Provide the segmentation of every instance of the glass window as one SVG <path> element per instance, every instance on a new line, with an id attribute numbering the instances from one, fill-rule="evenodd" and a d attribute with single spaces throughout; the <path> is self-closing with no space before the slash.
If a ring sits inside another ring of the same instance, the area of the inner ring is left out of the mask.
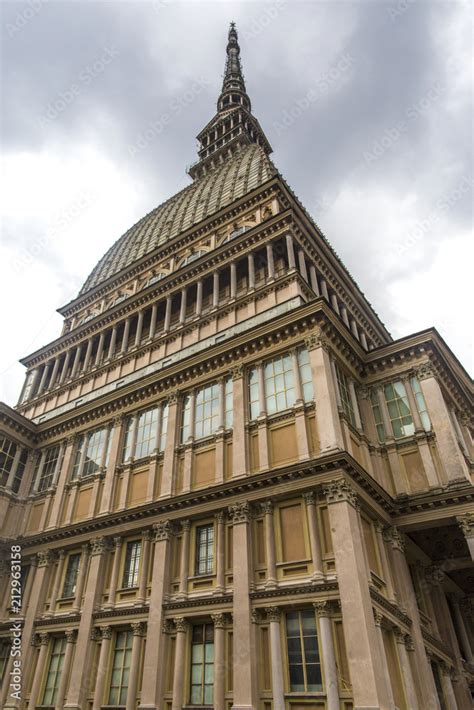
<path id="1" fill-rule="evenodd" d="M 81 557 L 81 553 L 75 553 L 68 556 L 66 571 L 62 595 L 64 597 L 73 597 L 76 591 L 76 584 L 80 561 Z"/>
<path id="2" fill-rule="evenodd" d="M 321 666 L 317 634 L 315 615 L 312 610 L 291 612 L 286 614 L 286 631 L 290 690 L 294 692 L 322 691 L 322 685 Z"/>
<path id="3" fill-rule="evenodd" d="M 356 425 L 353 405 L 351 397 L 349 381 L 346 375 L 336 363 L 336 371 L 337 381 L 342 405 L 344 412 L 351 423 L 354 427 Z"/>
<path id="4" fill-rule="evenodd" d="M 140 459 L 151 455 L 155 449 L 159 423 L 160 406 L 161 408 L 161 431 L 158 446 L 160 452 L 164 449 L 166 438 L 168 418 L 168 404 L 158 406 L 128 417 L 126 422 L 124 439 L 122 451 L 122 461 L 126 462 L 129 458 Z"/>
<path id="5" fill-rule="evenodd" d="M 55 705 L 60 682 L 60 678 L 63 664 L 66 645 L 66 640 L 64 636 L 53 640 L 48 670 L 42 703 L 44 705 Z"/>
<path id="6" fill-rule="evenodd" d="M 312 374 L 310 363 L 309 353 L 307 349 L 304 347 L 298 349 L 298 361 L 304 401 L 306 402 L 310 401 L 314 398 L 314 394 Z"/>
<path id="7" fill-rule="evenodd" d="M 21 402 L 19 403 L 22 403 L 28 400 L 31 394 L 34 380 L 34 371 L 30 371 L 27 376 L 23 393 L 21 398 Z"/>
<path id="8" fill-rule="evenodd" d="M 0 682 L 2 681 L 5 671 L 6 666 L 10 653 L 10 643 L 6 640 L 1 640 L 0 643 Z"/>
<path id="9" fill-rule="evenodd" d="M 133 635 L 131 631 L 117 632 L 113 660 L 108 705 L 126 705 L 131 658 Z"/>
<path id="10" fill-rule="evenodd" d="M 141 413 L 138 418 L 135 451 L 135 458 L 139 459 L 147 456 L 152 452 L 155 447 L 156 436 L 156 432 L 158 424 L 158 409 L 155 408 Z"/>
<path id="11" fill-rule="evenodd" d="M 384 386 L 384 393 L 392 428 L 393 434 L 395 438 L 414 435 L 414 426 L 411 414 L 404 384 L 400 381 L 395 382 Z"/>
<path id="12" fill-rule="evenodd" d="M 110 431 L 108 427 L 104 427 L 82 435 L 79 439 L 76 451 L 73 469 L 73 479 L 81 478 L 95 473 L 99 471 L 102 465 L 106 466 L 108 458 L 110 446 Z"/>
<path id="13" fill-rule="evenodd" d="M 373 388 L 370 393 L 371 404 L 376 427 L 377 433 L 378 438 L 380 442 L 385 442 L 385 433 L 381 411 L 377 393 Z"/>
<path id="14" fill-rule="evenodd" d="M 141 541 L 133 541 L 127 543 L 126 550 L 122 588 L 132 588 L 138 586 L 139 569 L 141 552 Z"/>
<path id="15" fill-rule="evenodd" d="M 193 626 L 192 637 L 191 662 L 191 683 L 190 702 L 194 705 L 213 705 L 214 659 L 214 628 L 212 624 L 205 624 Z"/>
<path id="16" fill-rule="evenodd" d="M 12 468 L 17 447 L 15 443 L 5 438 L 0 438 L 0 486 L 6 486 L 10 472 Z"/>
<path id="17" fill-rule="evenodd" d="M 214 558 L 214 528 L 213 524 L 206 525 L 197 527 L 196 532 L 196 551 L 195 574 L 200 575 L 213 574 Z"/>
<path id="18" fill-rule="evenodd" d="M 222 382 L 216 382 L 201 388 L 195 392 L 194 415 L 194 438 L 199 439 L 213 434 L 221 427 L 221 395 L 223 398 L 223 410 L 224 420 L 222 424 L 225 428 L 231 428 L 233 421 L 233 383 L 231 377 Z M 184 399 L 183 403 L 181 433 L 181 443 L 186 442 L 191 432 L 191 396 L 187 395 Z"/>
<path id="19" fill-rule="evenodd" d="M 185 258 L 180 266 L 184 266 L 193 262 L 200 258 L 200 257 L 205 255 L 207 252 L 203 250 L 199 250 L 190 254 L 186 257 Z"/>
<path id="20" fill-rule="evenodd" d="M 258 373 L 257 368 L 253 367 L 249 372 L 249 393 L 250 413 L 251 419 L 256 419 L 260 412 L 259 392 L 258 379 Z"/>
<path id="21" fill-rule="evenodd" d="M 225 406 L 224 407 L 225 411 L 224 422 L 225 429 L 231 429 L 233 425 L 233 381 L 229 378 L 225 380 L 224 389 Z"/>
<path id="22" fill-rule="evenodd" d="M 166 439 L 168 427 L 168 418 L 169 408 L 168 404 L 163 405 L 162 414 L 161 431 L 160 442 L 160 451 L 164 451 L 166 443 Z"/>
<path id="23" fill-rule="evenodd" d="M 429 416 L 423 394 L 418 380 L 415 376 L 410 379 L 410 382 L 420 416 L 422 422 L 423 428 L 428 432 L 431 428 L 431 424 Z"/>
<path id="24" fill-rule="evenodd" d="M 13 482 L 12 487 L 13 492 L 18 493 L 20 487 L 27 461 L 28 453 L 25 448 L 21 453 L 19 461 L 18 466 L 14 474 Z"/>
<path id="25" fill-rule="evenodd" d="M 60 450 L 60 445 L 55 445 L 46 450 L 41 470 L 38 488 L 39 491 L 44 491 L 51 487 L 55 470 L 58 461 Z M 40 456 L 37 463 L 36 470 L 36 474 L 41 464 L 41 456 Z M 36 476 L 32 479 L 36 481 Z"/>

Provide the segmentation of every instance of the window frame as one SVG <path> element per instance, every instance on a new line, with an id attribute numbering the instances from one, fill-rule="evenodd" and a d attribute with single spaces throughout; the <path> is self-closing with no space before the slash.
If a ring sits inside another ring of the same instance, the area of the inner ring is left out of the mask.
<path id="1" fill-rule="evenodd" d="M 415 432 L 415 425 L 413 415 L 405 385 L 403 381 L 399 379 L 387 383 L 383 385 L 383 393 L 387 410 L 388 416 L 390 422 L 392 434 L 395 439 L 399 439 L 413 436 Z M 391 403 L 397 409 L 398 415 L 394 417 L 390 410 Z M 390 387 L 396 396 L 389 399 L 387 391 Z M 407 407 L 408 414 L 403 414 L 400 407 L 400 403 Z M 396 433 L 395 425 L 397 422 L 403 433 Z M 397 391 L 397 387 L 402 388 L 404 393 L 403 395 Z M 406 427 L 412 427 L 413 431 L 406 431 Z M 408 418 L 412 421 L 405 423 L 403 420 Z"/>
<path id="2" fill-rule="evenodd" d="M 138 588 L 139 584 L 142 552 L 142 543 L 141 539 L 135 539 L 126 541 L 124 553 L 121 589 L 126 590 L 134 589 Z M 135 554 L 133 551 L 135 548 Z"/>
<path id="3" fill-rule="evenodd" d="M 189 704 L 200 706 L 206 705 L 210 706 L 214 706 L 214 673 L 215 637 L 213 624 L 204 623 L 193 625 L 191 634 L 190 665 Z M 201 666 L 200 676 L 201 680 L 200 684 L 193 682 L 193 668 Z M 201 648 L 201 661 L 194 661 L 194 648 Z M 194 641 L 195 630 L 202 628 L 202 641 Z M 193 697 L 193 687 L 200 688 L 200 698 L 198 700 Z M 212 679 L 212 683 L 206 683 L 206 670 L 210 668 Z M 208 645 L 212 647 L 211 660 L 207 656 L 207 649 Z M 211 687 L 211 698 L 207 697 L 206 689 Z M 212 641 L 207 640 L 207 631 L 209 630 Z"/>
<path id="4" fill-rule="evenodd" d="M 50 644 L 49 657 L 47 666 L 47 670 L 42 691 L 42 704 L 47 706 L 56 705 L 57 695 L 60 685 L 63 667 L 67 641 L 65 636 L 59 636 L 52 638 Z M 52 669 L 52 665 L 54 657 L 58 658 L 57 668 Z M 48 688 L 48 680 L 54 675 L 53 685 Z M 55 653 L 55 649 L 58 644 L 60 647 L 58 653 Z M 52 695 L 47 696 L 48 690 Z"/>
<path id="5" fill-rule="evenodd" d="M 115 630 L 114 646 L 110 664 L 110 672 L 107 697 L 107 705 L 117 706 L 126 705 L 126 698 L 128 691 L 128 680 L 126 686 L 123 682 L 123 678 L 126 671 L 130 672 L 131 664 L 131 659 L 133 640 L 133 632 L 129 629 Z M 120 671 L 120 684 L 112 686 L 113 676 L 115 670 Z M 118 652 L 122 652 L 122 661 L 120 665 L 116 667 L 116 661 Z M 120 638 L 124 638 L 124 643 L 123 647 L 118 647 L 118 643 Z M 116 697 L 112 695 L 114 691 L 119 693 Z M 124 659 L 128 659 L 128 664 L 127 666 Z M 123 698 L 124 702 L 121 702 Z"/>
<path id="6" fill-rule="evenodd" d="M 209 522 L 196 525 L 195 531 L 194 570 L 194 576 L 198 577 L 209 576 L 213 575 L 215 570 L 215 527 L 213 522 Z M 201 542 L 200 533 L 206 531 L 205 539 Z M 202 556 L 200 552 L 205 551 Z M 203 569 L 200 568 L 203 563 Z"/>
<path id="7" fill-rule="evenodd" d="M 71 475 L 71 480 L 81 480 L 92 476 L 101 471 L 102 466 L 107 467 L 109 458 L 112 440 L 111 429 L 110 425 L 106 425 L 82 433 L 76 445 L 74 458 Z M 94 457 L 88 456 L 94 452 Z M 99 458 L 101 463 L 96 463 Z M 98 442 L 94 437 L 98 436 Z"/>
<path id="8" fill-rule="evenodd" d="M 290 693 L 318 693 L 323 692 L 324 687 L 324 683 L 322 671 L 322 657 L 319 640 L 319 630 L 315 611 L 308 608 L 302 608 L 292 611 L 287 611 L 284 615 L 285 625 L 286 653 L 288 688 Z M 304 642 L 305 636 L 303 632 L 302 615 L 307 614 L 314 622 L 314 634 L 307 635 L 306 638 L 315 638 L 317 654 L 317 661 L 313 663 L 306 660 L 307 652 Z M 291 671 L 291 667 L 301 665 L 303 672 L 303 680 L 304 690 L 292 689 Z M 290 645 L 288 641 L 295 638 L 299 638 L 300 655 L 302 660 L 301 664 L 290 663 Z M 320 682 L 316 688 L 312 689 L 308 689 L 308 673 L 307 666 L 314 666 L 319 667 L 319 672 Z M 288 618 L 297 614 L 299 635 L 297 636 L 288 636 Z"/>
<path id="9" fill-rule="evenodd" d="M 68 554 L 65 566 L 65 570 L 62 588 L 61 598 L 66 599 L 70 598 L 74 598 L 76 593 L 78 576 L 80 566 L 81 562 L 81 552 L 72 552 Z M 74 578 L 73 582 L 69 579 L 71 562 L 77 558 L 77 564 L 74 571 Z M 65 593 L 69 591 L 67 585 L 72 586 L 71 593 Z"/>

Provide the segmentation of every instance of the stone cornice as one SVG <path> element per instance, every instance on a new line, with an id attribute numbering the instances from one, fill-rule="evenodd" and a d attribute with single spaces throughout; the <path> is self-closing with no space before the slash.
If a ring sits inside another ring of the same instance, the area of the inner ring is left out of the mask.
<path id="1" fill-rule="evenodd" d="M 318 583 L 303 583 L 291 585 L 287 585 L 274 589 L 270 589 L 256 590 L 249 593 L 250 598 L 254 601 L 278 597 L 284 597 L 302 595 L 310 593 L 313 598 L 315 594 L 324 593 L 331 593 L 334 595 L 338 595 L 338 586 L 337 581 L 329 581 Z"/>
<path id="2" fill-rule="evenodd" d="M 193 608 L 204 606 L 216 606 L 227 605 L 230 607 L 228 611 L 232 610 L 233 597 L 232 593 L 218 596 L 193 597 L 181 600 L 172 600 L 164 602 L 163 606 L 165 610 Z"/>
<path id="3" fill-rule="evenodd" d="M 412 626 L 412 621 L 409 616 L 402 612 L 400 608 L 395 604 L 391 602 L 377 591 L 372 585 L 370 588 L 370 594 L 373 601 L 375 602 L 386 611 L 396 618 L 406 626 L 409 628 Z"/>
<path id="4" fill-rule="evenodd" d="M 0 426 L 3 424 L 29 439 L 33 446 L 36 442 L 36 436 L 38 432 L 38 428 L 37 424 L 33 422 L 5 403 L 0 402 Z"/>

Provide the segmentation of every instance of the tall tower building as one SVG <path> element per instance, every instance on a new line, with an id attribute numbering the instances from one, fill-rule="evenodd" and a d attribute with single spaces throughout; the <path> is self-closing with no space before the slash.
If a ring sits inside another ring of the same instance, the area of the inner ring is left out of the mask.
<path id="1" fill-rule="evenodd" d="M 198 710 L 468 710 L 472 707 L 474 506 L 471 378 L 433 327 L 394 341 L 323 234 L 272 163 L 271 146 L 253 112 L 242 72 L 237 31 L 230 25 L 224 80 L 215 115 L 199 134 L 198 160 L 188 171 L 193 181 L 130 228 L 97 264 L 75 299 L 60 309 L 65 324 L 59 338 L 23 359 L 27 377 L 16 408 L 0 405 L 0 519 L 1 523 L 0 636 L 1 707 L 34 710 Z M 21 608 L 15 592 L 21 582 Z"/>

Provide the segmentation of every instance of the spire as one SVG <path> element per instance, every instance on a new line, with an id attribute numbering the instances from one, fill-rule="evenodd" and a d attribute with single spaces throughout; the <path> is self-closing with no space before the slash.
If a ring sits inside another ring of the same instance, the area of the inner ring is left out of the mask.
<path id="1" fill-rule="evenodd" d="M 251 103 L 246 91 L 240 58 L 240 47 L 238 41 L 238 36 L 234 21 L 231 22 L 228 37 L 228 42 L 226 50 L 227 55 L 222 90 L 217 106 L 219 112 L 227 109 L 235 105 L 243 105 L 250 113 L 251 109 Z"/>
<path id="2" fill-rule="evenodd" d="M 222 90 L 217 102 L 217 113 L 197 136 L 200 145 L 198 150 L 199 160 L 189 168 L 188 173 L 194 179 L 200 177 L 230 157 L 237 151 L 248 145 L 257 144 L 268 154 L 273 151 L 257 119 L 252 115 L 250 98 L 247 93 L 240 58 L 240 49 L 236 27 L 232 21 L 228 34 L 228 40 L 226 50 L 226 62 Z"/>

